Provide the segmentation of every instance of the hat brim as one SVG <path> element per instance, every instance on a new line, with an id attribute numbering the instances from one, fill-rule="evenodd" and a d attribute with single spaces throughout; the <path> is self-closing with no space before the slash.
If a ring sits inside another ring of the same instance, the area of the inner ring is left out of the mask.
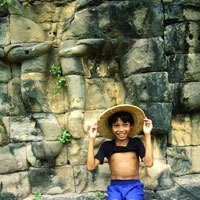
<path id="1" fill-rule="evenodd" d="M 138 134 L 142 131 L 143 127 L 143 124 L 145 116 L 143 110 L 136 106 L 127 104 L 121 104 L 123 105 L 118 105 L 108 109 L 104 112 L 102 114 L 97 122 L 98 129 L 98 133 L 102 136 L 108 139 L 112 139 L 116 136 L 113 135 L 111 127 L 109 127 L 108 122 L 109 117 L 115 113 L 118 112 L 123 111 L 127 112 L 131 114 L 134 120 L 134 123 L 129 136 L 132 137 Z"/>

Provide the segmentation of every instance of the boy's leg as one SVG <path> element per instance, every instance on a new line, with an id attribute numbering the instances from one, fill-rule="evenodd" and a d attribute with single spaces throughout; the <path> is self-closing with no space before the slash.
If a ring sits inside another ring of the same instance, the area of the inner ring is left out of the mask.
<path id="1" fill-rule="evenodd" d="M 138 180 L 132 183 L 130 183 L 130 184 L 127 188 L 126 200 L 144 200 L 144 194 L 145 194 L 143 189 L 144 185 Z"/>
<path id="2" fill-rule="evenodd" d="M 107 188 L 107 192 L 108 196 L 107 200 L 123 200 L 123 199 L 120 193 L 119 187 L 117 185 L 113 185 L 112 182 L 111 183 Z"/>

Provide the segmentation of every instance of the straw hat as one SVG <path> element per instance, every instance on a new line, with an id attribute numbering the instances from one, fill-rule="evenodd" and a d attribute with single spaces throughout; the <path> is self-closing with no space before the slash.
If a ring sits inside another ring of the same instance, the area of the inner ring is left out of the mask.
<path id="1" fill-rule="evenodd" d="M 111 129 L 108 124 L 108 120 L 110 116 L 117 112 L 123 111 L 128 112 L 132 115 L 134 122 L 134 123 L 129 136 L 132 137 L 138 134 L 142 131 L 143 127 L 143 123 L 145 116 L 145 115 L 142 109 L 139 108 L 139 107 L 128 104 L 121 104 L 123 105 L 118 105 L 108 109 L 101 115 L 97 123 L 98 127 L 98 131 L 100 135 L 104 137 L 109 139 L 113 139 L 114 137 L 114 136 Z"/>

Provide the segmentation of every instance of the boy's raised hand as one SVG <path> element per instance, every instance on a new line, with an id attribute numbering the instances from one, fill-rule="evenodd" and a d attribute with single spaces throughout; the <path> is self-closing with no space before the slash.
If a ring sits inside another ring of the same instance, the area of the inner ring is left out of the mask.
<path id="1" fill-rule="evenodd" d="M 151 120 L 146 117 L 144 120 L 143 129 L 144 134 L 146 135 L 151 133 L 153 127 L 152 122 Z"/>
<path id="2" fill-rule="evenodd" d="M 94 139 L 96 138 L 97 134 L 97 125 L 95 124 L 91 126 L 89 132 L 89 138 Z"/>

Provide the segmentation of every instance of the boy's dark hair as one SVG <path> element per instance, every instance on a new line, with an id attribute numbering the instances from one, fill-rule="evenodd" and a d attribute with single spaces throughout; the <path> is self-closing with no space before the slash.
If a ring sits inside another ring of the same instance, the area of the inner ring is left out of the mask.
<path id="1" fill-rule="evenodd" d="M 109 128 L 110 126 L 112 129 L 112 124 L 116 122 L 118 119 L 119 117 L 124 123 L 129 122 L 130 122 L 131 127 L 134 123 L 134 120 L 132 116 L 129 112 L 119 111 L 121 112 L 117 112 L 112 115 L 108 118 L 108 122 Z"/>

